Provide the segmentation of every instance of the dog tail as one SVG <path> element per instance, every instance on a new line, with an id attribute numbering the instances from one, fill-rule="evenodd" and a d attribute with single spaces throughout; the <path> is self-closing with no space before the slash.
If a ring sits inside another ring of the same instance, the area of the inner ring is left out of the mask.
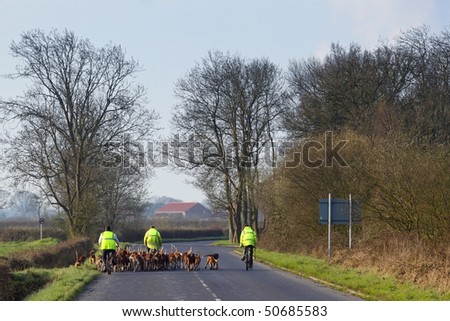
<path id="1" fill-rule="evenodd" d="M 75 261 L 75 266 L 77 267 L 81 265 L 80 258 L 77 251 L 75 249 L 75 256 L 76 254 Z"/>

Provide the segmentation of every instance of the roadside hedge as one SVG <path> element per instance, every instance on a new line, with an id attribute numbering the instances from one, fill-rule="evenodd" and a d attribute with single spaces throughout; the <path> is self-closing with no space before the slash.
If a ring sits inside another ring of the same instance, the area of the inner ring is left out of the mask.
<path id="1" fill-rule="evenodd" d="M 0 301 L 2 301 L 9 300 L 12 287 L 11 282 L 11 276 L 12 278 L 11 272 L 9 267 L 4 260 L 5 259 L 1 259 L 0 264 Z"/>
<path id="2" fill-rule="evenodd" d="M 76 256 L 76 252 L 80 255 L 87 257 L 89 252 L 92 248 L 92 240 L 88 238 L 75 238 L 60 243 L 54 246 L 43 248 L 43 251 L 29 250 L 23 251 L 18 253 L 14 253 L 7 258 L 6 261 L 7 266 L 13 271 L 20 271 L 31 267 L 40 268 L 57 268 L 70 266 L 75 263 Z"/>
<path id="3" fill-rule="evenodd" d="M 180 239 L 186 239 L 209 238 L 222 238 L 228 236 L 228 231 L 224 229 L 218 228 L 202 229 L 198 229 L 172 230 L 161 228 L 159 230 L 161 234 L 164 244 L 167 240 Z M 120 232 L 119 239 L 120 241 L 125 240 L 128 242 L 137 243 L 135 242 L 143 243 L 143 239 L 147 230 L 143 228 L 137 228 L 135 229 L 127 229 Z"/>

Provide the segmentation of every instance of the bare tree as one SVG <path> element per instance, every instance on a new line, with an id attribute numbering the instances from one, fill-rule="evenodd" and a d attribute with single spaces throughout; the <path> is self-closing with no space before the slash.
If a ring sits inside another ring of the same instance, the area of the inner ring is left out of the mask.
<path id="1" fill-rule="evenodd" d="M 1 210 L 7 207 L 10 197 L 10 193 L 5 190 L 1 189 L 0 190 L 0 210 Z"/>
<path id="2" fill-rule="evenodd" d="M 39 196 L 31 192 L 22 190 L 14 193 L 11 197 L 9 203 L 10 209 L 14 216 L 23 217 L 21 218 L 39 216 L 39 212 L 41 205 L 42 201 Z"/>
<path id="3" fill-rule="evenodd" d="M 31 85 L 22 96 L 13 100 L 1 101 L 0 106 L 6 117 L 20 121 L 22 127 L 10 140 L 10 147 L 6 154 L 6 162 L 17 180 L 30 182 L 38 186 L 53 203 L 59 205 L 67 216 L 71 233 L 75 234 L 86 233 L 92 224 L 100 203 L 97 185 L 108 179 L 100 168 L 104 160 L 103 149 L 112 142 L 123 139 L 125 134 L 137 140 L 153 130 L 156 117 L 155 113 L 145 108 L 145 91 L 143 87 L 134 83 L 133 77 L 141 69 L 135 60 L 126 58 L 124 50 L 120 46 L 108 45 L 97 49 L 86 39 L 77 38 L 72 32 L 66 31 L 60 33 L 55 30 L 47 34 L 39 30 L 33 30 L 23 34 L 20 41 L 11 43 L 11 54 L 20 60 L 21 64 L 17 66 L 17 73 L 11 77 L 25 78 L 31 81 Z"/>
<path id="4" fill-rule="evenodd" d="M 185 78 L 179 80 L 176 86 L 176 93 L 181 102 L 175 110 L 173 121 L 174 127 L 182 137 L 190 137 L 185 144 L 188 150 L 201 149 L 201 157 L 189 153 L 184 159 L 190 167 L 204 169 L 192 173 L 197 176 L 197 185 L 217 201 L 218 196 L 224 197 L 224 207 L 228 212 L 230 227 L 230 239 L 236 241 L 243 223 L 252 223 L 257 228 L 257 210 L 254 198 L 254 191 L 259 179 L 258 172 L 263 165 L 260 161 L 264 147 L 273 139 L 278 117 L 283 112 L 284 100 L 284 93 L 280 70 L 266 59 L 256 59 L 249 61 L 237 56 L 226 55 L 220 52 L 210 52 L 207 58 L 193 68 Z M 215 194 L 210 191 L 213 186 L 217 186 Z M 221 187 L 216 185 L 221 181 Z M 217 177 L 222 177 L 218 182 Z"/>
<path id="5" fill-rule="evenodd" d="M 450 33 L 448 29 L 437 35 L 432 35 L 428 26 L 417 27 L 403 33 L 398 37 L 396 50 L 403 52 L 403 59 L 411 62 L 408 75 L 410 79 L 408 88 L 402 100 L 402 112 L 406 115 L 404 122 L 409 135 L 417 142 L 421 144 L 448 144 L 450 140 L 450 130 L 448 124 L 450 120 L 450 110 L 449 106 L 450 92 L 449 74 L 450 66 Z"/>
<path id="6" fill-rule="evenodd" d="M 101 208 L 99 212 L 98 219 L 100 226 L 110 225 L 117 230 L 121 223 L 127 220 L 135 221 L 144 213 L 144 201 L 146 192 L 144 179 L 147 175 L 142 170 L 138 172 L 128 168 L 118 167 L 113 169 L 107 169 L 108 180 L 99 186 L 101 198 Z"/>
<path id="7" fill-rule="evenodd" d="M 284 121 L 285 128 L 295 137 L 304 137 L 330 130 L 340 130 L 348 128 L 367 136 L 382 135 L 390 138 L 403 135 L 420 144 L 448 144 L 450 135 L 448 123 L 450 118 L 449 97 L 450 43 L 450 31 L 446 30 L 438 35 L 431 35 L 428 27 L 422 26 L 402 33 L 393 44 L 383 43 L 373 52 L 364 51 L 357 45 L 352 43 L 347 50 L 336 44 L 331 45 L 331 51 L 322 61 L 312 58 L 308 60 L 294 61 L 289 65 L 288 80 L 292 103 Z"/>
<path id="8" fill-rule="evenodd" d="M 328 130 L 337 130 L 346 127 L 357 129 L 365 134 L 370 134 L 372 130 L 372 117 L 376 105 L 380 100 L 382 86 L 385 79 L 380 74 L 375 56 L 367 51 L 363 51 L 357 44 L 352 44 L 348 50 L 334 43 L 331 47 L 331 52 L 323 61 L 313 58 L 301 61 L 292 61 L 289 66 L 288 79 L 292 102 L 290 110 L 286 115 L 284 123 L 286 128 L 296 137 L 304 137 L 310 134 L 322 133 Z"/>

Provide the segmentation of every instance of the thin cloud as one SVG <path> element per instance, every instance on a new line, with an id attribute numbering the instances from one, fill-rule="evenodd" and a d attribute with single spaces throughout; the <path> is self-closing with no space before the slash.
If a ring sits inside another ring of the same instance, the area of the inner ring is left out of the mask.
<path id="1" fill-rule="evenodd" d="M 433 14 L 435 5 L 434 1 L 404 0 L 368 0 L 364 1 L 356 0 L 329 0 L 337 20 L 348 19 L 347 23 L 354 34 L 356 39 L 363 39 L 363 43 L 364 47 L 372 47 L 376 45 L 380 38 L 387 39 L 391 39 L 397 35 L 402 31 L 425 24 Z"/>

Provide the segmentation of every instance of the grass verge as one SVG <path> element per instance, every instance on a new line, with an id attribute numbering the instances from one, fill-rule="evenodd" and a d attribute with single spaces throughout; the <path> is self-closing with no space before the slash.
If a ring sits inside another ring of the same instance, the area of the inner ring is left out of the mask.
<path id="1" fill-rule="evenodd" d="M 427 301 L 450 300 L 450 293 L 441 293 L 433 289 L 423 289 L 412 283 L 403 283 L 399 282 L 393 277 L 389 277 L 375 274 L 360 270 L 344 268 L 340 266 L 329 264 L 326 260 L 294 254 L 279 253 L 258 248 L 255 253 L 256 260 L 270 265 L 313 280 L 344 292 L 347 292 L 367 300 L 390 301 Z M 214 245 L 225 246 L 237 246 L 227 241 L 214 242 Z"/>
<path id="2" fill-rule="evenodd" d="M 54 269 L 50 270 L 40 269 L 32 269 L 17 273 L 30 274 L 30 270 L 32 270 L 33 275 L 39 275 L 41 279 L 46 279 L 48 284 L 37 292 L 29 295 L 23 300 L 28 301 L 66 301 L 73 300 L 84 288 L 88 284 L 100 273 L 92 266 L 85 265 L 77 268 L 73 266 L 65 268 Z"/>

